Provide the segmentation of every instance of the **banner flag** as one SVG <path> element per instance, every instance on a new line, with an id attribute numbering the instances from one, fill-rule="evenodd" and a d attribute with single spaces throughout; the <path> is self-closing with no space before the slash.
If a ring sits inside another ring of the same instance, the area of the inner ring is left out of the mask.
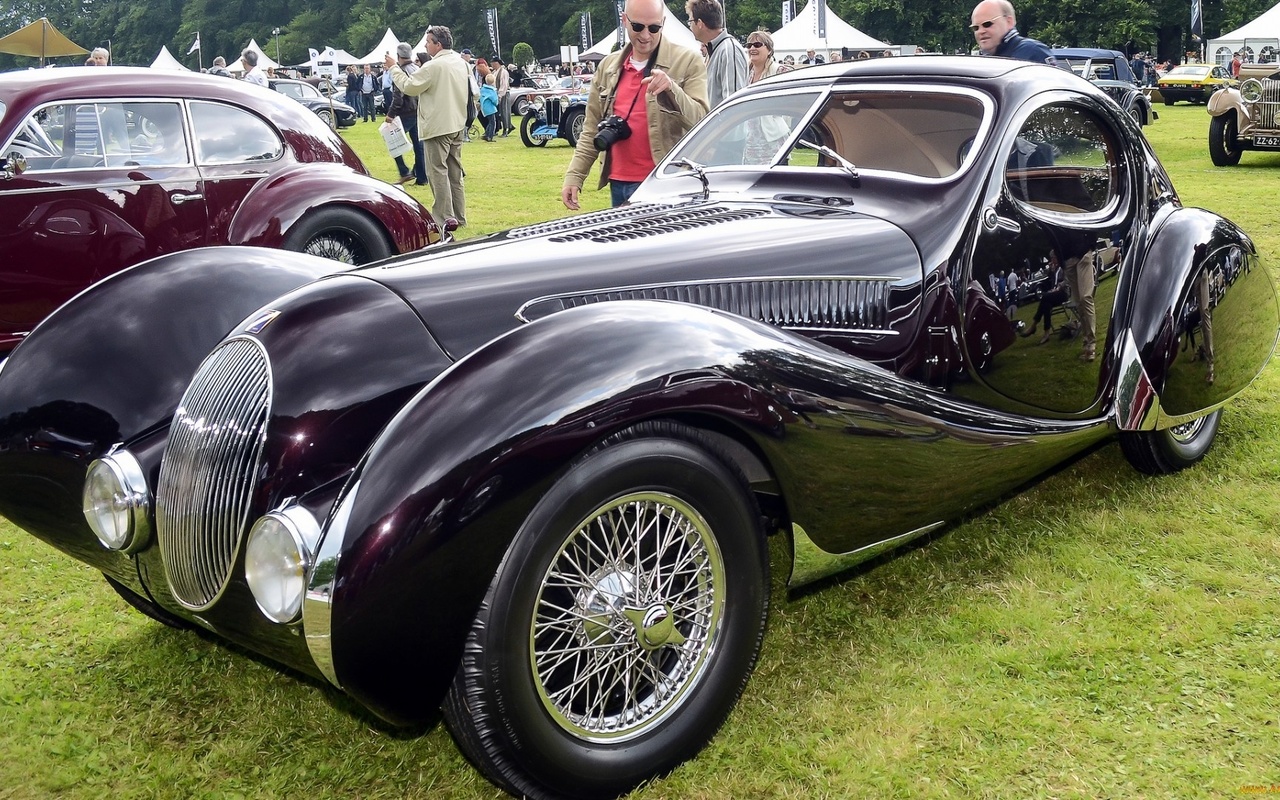
<path id="1" fill-rule="evenodd" d="M 794 5 L 793 0 L 783 0 L 782 5 L 782 26 L 785 26 L 792 21 L 794 14 Z"/>
<path id="2" fill-rule="evenodd" d="M 200 36 L 198 31 L 194 40 L 187 53 L 189 55 L 194 52 L 201 49 Z"/>
<path id="3" fill-rule="evenodd" d="M 817 37 L 825 41 L 826 37 L 826 15 L 827 7 L 826 0 L 817 0 L 816 19 L 816 24 L 817 28 L 816 33 Z"/>
<path id="4" fill-rule="evenodd" d="M 589 50 L 593 43 L 593 38 L 591 28 L 591 22 L 590 11 L 580 13 L 580 44 L 583 51 Z"/>
<path id="5" fill-rule="evenodd" d="M 628 41 L 624 26 L 623 15 L 624 17 L 624 2 L 619 0 L 615 3 L 616 7 L 617 41 L 617 45 L 619 49 L 624 48 Z"/>
<path id="6" fill-rule="evenodd" d="M 492 47 L 492 54 L 500 56 L 501 52 L 499 27 L 498 20 L 498 10 L 495 6 L 486 10 L 487 25 Z"/>
<path id="7" fill-rule="evenodd" d="M 319 58 L 319 53 L 316 49 L 312 48 L 308 48 L 309 61 L 314 64 Z"/>
<path id="8" fill-rule="evenodd" d="M 1203 37 L 1203 23 L 1202 0 L 1192 0 L 1191 11 L 1191 21 L 1190 30 L 1191 34 L 1194 38 L 1199 39 Z"/>

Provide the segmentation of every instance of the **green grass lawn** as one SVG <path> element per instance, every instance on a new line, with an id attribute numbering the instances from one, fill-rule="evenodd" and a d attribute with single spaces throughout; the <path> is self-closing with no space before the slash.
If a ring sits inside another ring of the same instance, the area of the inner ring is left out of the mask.
<path id="1" fill-rule="evenodd" d="M 1280 373 L 1274 364 L 1225 414 L 1217 443 L 1202 465 L 1167 479 L 1142 478 L 1112 444 L 928 544 L 790 600 L 777 588 L 760 666 L 724 729 L 698 758 L 634 794 L 638 798 L 1229 798 L 1280 782 Z M 0 520 L 0 798 L 481 798 L 501 796 L 464 761 L 441 726 L 403 733 L 384 729 L 338 693 L 198 635 L 165 629 L 130 610 L 98 575 Z M 1243 225 L 1272 260 L 1280 254 L 1274 199 L 1280 176 L 1280 154 L 1246 153 L 1239 168 L 1217 169 L 1209 164 L 1203 107 L 1158 107 L 1161 119 L 1147 130 L 1186 203 L 1220 211 Z M 571 150 L 562 142 L 527 150 L 516 137 L 465 146 L 471 235 L 564 215 L 558 192 Z M 373 124 L 346 133 L 377 177 L 395 177 Z M 588 191 L 590 209 L 607 205 L 607 192 Z M 426 189 L 411 190 L 429 206 Z M 775 540 L 776 564 L 786 558 Z"/>

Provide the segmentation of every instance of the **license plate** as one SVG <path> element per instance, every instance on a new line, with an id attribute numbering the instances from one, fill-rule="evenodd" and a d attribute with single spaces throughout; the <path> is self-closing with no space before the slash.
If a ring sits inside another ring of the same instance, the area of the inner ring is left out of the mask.
<path id="1" fill-rule="evenodd" d="M 1265 147 L 1280 148 L 1280 136 L 1254 136 L 1253 141 L 1254 145 L 1258 147 Z"/>

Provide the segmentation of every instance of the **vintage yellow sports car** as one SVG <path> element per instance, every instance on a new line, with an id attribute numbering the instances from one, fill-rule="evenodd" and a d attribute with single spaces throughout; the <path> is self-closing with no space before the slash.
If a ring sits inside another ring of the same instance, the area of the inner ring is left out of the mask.
<path id="1" fill-rule="evenodd" d="M 1225 67 L 1210 64 L 1184 64 L 1173 68 L 1160 78 L 1157 85 L 1165 105 L 1171 105 L 1180 100 L 1195 103 L 1207 103 L 1211 95 L 1220 88 L 1236 85 L 1229 72 Z"/>

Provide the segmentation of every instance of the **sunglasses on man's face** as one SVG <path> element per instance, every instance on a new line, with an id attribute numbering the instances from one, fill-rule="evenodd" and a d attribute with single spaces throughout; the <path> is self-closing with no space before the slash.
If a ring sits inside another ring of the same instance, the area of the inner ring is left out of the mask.
<path id="1" fill-rule="evenodd" d="M 663 26 L 661 23 L 656 23 L 645 25 L 644 23 L 632 22 L 630 24 L 633 31 L 638 33 L 643 31 L 647 28 L 651 34 L 656 34 L 660 32 Z"/>
<path id="2" fill-rule="evenodd" d="M 995 24 L 995 21 L 1000 19 L 1005 15 L 998 15 L 998 16 L 985 21 L 979 24 L 973 24 L 969 26 L 972 32 L 976 32 L 980 29 L 987 29 L 991 27 Z"/>

